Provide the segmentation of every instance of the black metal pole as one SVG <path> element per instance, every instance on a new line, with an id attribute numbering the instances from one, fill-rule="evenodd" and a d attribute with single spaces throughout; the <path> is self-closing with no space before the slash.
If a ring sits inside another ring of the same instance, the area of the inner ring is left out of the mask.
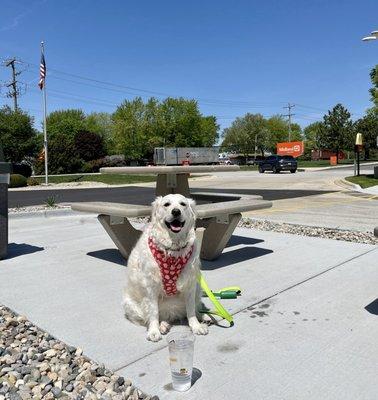
<path id="1" fill-rule="evenodd" d="M 360 152 L 358 147 L 357 150 L 357 176 L 360 176 Z"/>
<path id="2" fill-rule="evenodd" d="M 8 239 L 8 184 L 0 181 L 0 260 L 6 257 L 7 253 Z"/>
<path id="3" fill-rule="evenodd" d="M 4 162 L 4 156 L 2 148 L 0 143 L 0 260 L 6 257 L 7 253 L 8 243 L 8 188 L 9 180 L 11 169 L 11 164 Z"/>

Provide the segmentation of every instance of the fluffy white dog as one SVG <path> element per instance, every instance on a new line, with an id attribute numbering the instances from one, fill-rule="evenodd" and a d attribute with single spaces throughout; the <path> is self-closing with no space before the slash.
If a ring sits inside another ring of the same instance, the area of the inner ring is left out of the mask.
<path id="1" fill-rule="evenodd" d="M 199 249 L 196 242 L 195 231 L 195 201 L 178 194 L 172 194 L 157 198 L 153 203 L 151 223 L 147 226 L 130 255 L 127 266 L 128 273 L 124 299 L 124 308 L 126 317 L 134 323 L 143 325 L 147 327 L 147 339 L 153 341 L 161 340 L 161 335 L 169 331 L 171 321 L 186 317 L 194 334 L 208 334 L 208 328 L 206 324 L 200 323 L 197 317 L 197 312 L 200 301 L 200 289 L 197 283 L 197 277 L 200 268 Z"/>

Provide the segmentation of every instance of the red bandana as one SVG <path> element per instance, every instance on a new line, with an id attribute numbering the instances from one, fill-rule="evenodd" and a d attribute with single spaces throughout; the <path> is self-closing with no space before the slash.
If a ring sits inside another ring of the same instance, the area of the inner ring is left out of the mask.
<path id="1" fill-rule="evenodd" d="M 151 237 L 148 238 L 148 243 L 150 250 L 159 266 L 160 271 L 163 285 L 166 296 L 175 295 L 177 291 L 176 283 L 178 279 L 180 274 L 184 268 L 192 254 L 193 250 L 193 244 L 185 256 L 176 257 L 168 255 L 162 250 L 158 249 L 156 245 Z"/>

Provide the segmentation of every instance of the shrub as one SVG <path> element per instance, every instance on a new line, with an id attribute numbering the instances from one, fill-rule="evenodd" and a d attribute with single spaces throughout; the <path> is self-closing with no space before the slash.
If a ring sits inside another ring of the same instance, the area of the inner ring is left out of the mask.
<path id="1" fill-rule="evenodd" d="M 10 182 L 9 187 L 12 188 L 23 187 L 27 186 L 27 178 L 22 175 L 18 174 L 11 174 L 10 177 Z"/>
<path id="2" fill-rule="evenodd" d="M 30 177 L 27 180 L 27 185 L 30 186 L 35 186 L 40 185 L 40 183 L 36 178 Z"/>
<path id="3" fill-rule="evenodd" d="M 119 167 L 124 166 L 126 165 L 125 156 L 123 155 L 110 155 L 112 156 L 107 156 L 103 158 L 103 165 L 100 166 L 102 167 Z"/>
<path id="4" fill-rule="evenodd" d="M 59 174 L 80 172 L 82 167 L 83 161 L 79 159 L 76 153 L 72 142 L 64 137 L 64 135 L 60 136 L 57 135 L 49 140 L 48 153 L 48 166 L 50 174 Z M 42 152 L 39 158 L 38 157 L 34 166 L 36 174 L 44 174 L 44 157 Z"/>
<path id="5" fill-rule="evenodd" d="M 28 164 L 22 163 L 13 163 L 12 166 L 12 170 L 14 174 L 17 174 L 22 175 L 27 178 L 31 176 L 32 174 L 32 169 Z"/>
<path id="6" fill-rule="evenodd" d="M 76 153 L 82 160 L 87 161 L 98 159 L 104 157 L 106 153 L 105 152 L 103 140 L 101 136 L 95 133 L 89 131 L 81 130 L 75 135 L 74 144 Z"/>
<path id="7" fill-rule="evenodd" d="M 112 167 L 125 166 L 126 164 L 125 157 L 122 155 L 113 155 L 111 156 L 107 156 L 103 158 L 92 160 L 87 162 L 83 165 L 82 172 L 88 173 L 92 173 L 99 172 L 100 168 L 105 167 Z"/>

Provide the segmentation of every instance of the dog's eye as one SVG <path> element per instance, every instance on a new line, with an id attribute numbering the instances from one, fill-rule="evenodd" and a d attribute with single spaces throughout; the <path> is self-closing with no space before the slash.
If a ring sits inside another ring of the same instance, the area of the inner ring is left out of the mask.
<path id="1" fill-rule="evenodd" d="M 186 207 L 186 203 L 182 202 L 179 204 L 184 207 Z"/>
<path id="2" fill-rule="evenodd" d="M 170 205 L 170 203 L 168 202 L 164 204 L 164 207 L 169 207 Z"/>

